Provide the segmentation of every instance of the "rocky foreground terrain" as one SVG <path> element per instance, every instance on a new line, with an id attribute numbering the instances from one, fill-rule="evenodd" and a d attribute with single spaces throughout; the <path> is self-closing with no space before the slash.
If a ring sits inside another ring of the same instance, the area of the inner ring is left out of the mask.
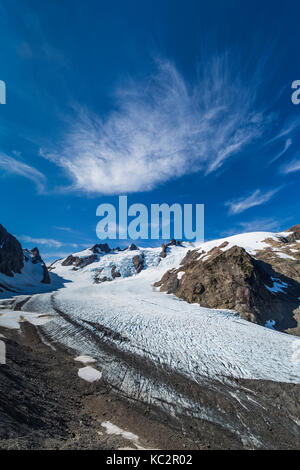
<path id="1" fill-rule="evenodd" d="M 79 362 L 75 361 L 73 352 L 57 344 L 51 348 L 42 341 L 40 328 L 26 322 L 21 325 L 21 331 L 0 328 L 1 334 L 5 333 L 5 340 L 7 351 L 7 364 L 0 366 L 0 450 L 53 449 L 63 450 L 72 449 L 157 449 L 166 450 L 255 449 L 259 448 L 278 449 L 299 449 L 299 385 L 266 381 L 236 380 L 233 384 L 208 381 L 197 384 L 179 375 L 175 376 L 165 369 L 153 368 L 148 362 L 140 363 L 138 359 L 119 357 L 119 361 L 127 360 L 127 367 L 134 367 L 142 374 L 162 375 L 169 386 L 175 387 L 180 394 L 184 393 L 192 399 L 199 402 L 202 414 L 171 414 L 167 402 L 161 406 L 131 399 L 104 379 L 90 383 L 78 377 Z M 214 422 L 206 417 L 204 411 L 218 407 L 231 418 L 231 426 L 224 427 L 221 422 Z M 241 438 L 233 429 L 232 424 L 242 431 L 244 421 L 252 431 L 251 440 Z"/>
<path id="2" fill-rule="evenodd" d="M 41 341 L 39 329 L 26 321 L 21 327 L 21 333 L 15 330 L 0 328 L 1 333 L 5 333 L 5 340 L 7 351 L 7 365 L 0 365 L 0 449 L 11 450 L 43 449 L 47 450 L 92 449 L 165 449 L 208 448 L 213 444 L 209 439 L 202 443 L 195 441 L 180 429 L 170 423 L 167 416 L 141 403 L 131 402 L 114 391 L 109 384 L 103 381 L 91 383 L 78 378 L 79 362 L 75 361 L 71 351 L 60 346 L 52 349 Z M 128 429 L 133 431 L 130 436 L 125 434 Z"/>

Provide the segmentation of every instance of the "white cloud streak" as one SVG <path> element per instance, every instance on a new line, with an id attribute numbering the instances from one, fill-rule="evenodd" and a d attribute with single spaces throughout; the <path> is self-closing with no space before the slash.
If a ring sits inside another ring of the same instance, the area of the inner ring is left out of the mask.
<path id="1" fill-rule="evenodd" d="M 291 161 L 285 165 L 281 168 L 281 172 L 285 174 L 289 174 L 300 170 L 300 158 L 299 158 Z"/>
<path id="2" fill-rule="evenodd" d="M 35 238 L 30 236 L 24 235 L 20 235 L 15 237 L 27 243 L 39 245 L 42 245 L 50 247 L 60 248 L 64 246 L 69 246 L 74 248 L 78 248 L 82 244 L 63 242 L 54 239 L 42 238 Z"/>
<path id="3" fill-rule="evenodd" d="M 262 231 L 279 231 L 280 227 L 284 222 L 276 219 L 270 218 L 259 218 L 250 221 L 240 222 L 233 228 L 227 230 L 222 233 L 222 236 L 231 236 L 236 234 L 253 232 Z"/>
<path id="4" fill-rule="evenodd" d="M 279 159 L 279 158 L 285 154 L 292 144 L 292 142 L 293 142 L 291 138 L 288 138 L 285 142 L 284 148 L 274 157 L 273 157 L 269 163 L 269 165 L 273 163 Z"/>
<path id="5" fill-rule="evenodd" d="M 57 226 L 52 227 L 57 230 L 64 231 L 62 232 L 74 233 L 74 230 L 71 228 L 69 227 Z"/>
<path id="6" fill-rule="evenodd" d="M 63 243 L 54 239 L 39 238 L 35 238 L 30 236 L 25 235 L 21 235 L 16 237 L 17 238 L 27 243 L 35 244 L 40 245 L 44 245 L 46 246 L 59 248 L 63 246 Z"/>
<path id="7" fill-rule="evenodd" d="M 277 188 L 267 192 L 263 192 L 258 189 L 245 198 L 241 198 L 234 200 L 226 202 L 225 205 L 229 207 L 229 215 L 235 215 L 241 213 L 250 208 L 264 204 L 271 200 L 275 195 L 281 188 Z"/>
<path id="8" fill-rule="evenodd" d="M 44 191 L 46 180 L 45 176 L 39 171 L 33 167 L 29 165 L 7 155 L 3 153 L 0 153 L 0 168 L 7 174 L 18 175 L 26 178 L 34 182 L 37 188 L 40 193 Z"/>
<path id="9" fill-rule="evenodd" d="M 279 230 L 280 222 L 277 220 L 270 218 L 262 218 L 246 222 L 240 222 L 239 225 L 241 227 L 243 232 L 264 231 L 275 231 Z"/>
<path id="10" fill-rule="evenodd" d="M 269 130 L 274 118 L 274 114 L 266 114 L 256 103 L 256 84 L 249 79 L 246 88 L 238 72 L 230 66 L 229 55 L 215 58 L 200 69 L 199 78 L 195 86 L 190 86 L 171 62 L 158 61 L 158 72 L 143 83 L 132 82 L 116 92 L 116 108 L 103 120 L 85 111 L 81 111 L 76 122 L 71 127 L 58 149 L 54 151 L 41 149 L 41 155 L 49 159 L 65 169 L 72 182 L 70 190 L 78 190 L 93 194 L 116 194 L 151 190 L 160 184 L 187 174 L 200 171 L 206 174 L 216 171 L 229 159 L 263 136 Z"/>

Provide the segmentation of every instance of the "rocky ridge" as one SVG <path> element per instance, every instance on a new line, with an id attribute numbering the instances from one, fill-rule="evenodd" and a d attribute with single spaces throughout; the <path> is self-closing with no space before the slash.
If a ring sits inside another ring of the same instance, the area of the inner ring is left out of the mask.
<path id="1" fill-rule="evenodd" d="M 263 325 L 274 327 L 280 331 L 300 335 L 300 225 L 296 225 L 279 237 L 266 238 L 263 243 L 264 247 L 256 251 L 255 255 L 251 255 L 241 246 L 230 246 L 228 241 L 213 247 L 207 252 L 198 248 L 188 252 L 178 268 L 167 271 L 161 279 L 154 285 L 162 291 L 173 294 L 190 303 L 198 303 L 204 307 L 236 310 L 243 319 Z"/>

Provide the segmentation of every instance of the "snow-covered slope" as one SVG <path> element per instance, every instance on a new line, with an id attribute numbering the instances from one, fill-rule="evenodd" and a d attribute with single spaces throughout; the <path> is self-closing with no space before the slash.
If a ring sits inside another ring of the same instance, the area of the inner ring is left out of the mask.
<path id="1" fill-rule="evenodd" d="M 56 306 L 87 329 L 86 320 L 104 326 L 128 339 L 123 343 L 116 342 L 116 346 L 124 350 L 156 360 L 195 380 L 203 375 L 209 377 L 228 376 L 291 382 L 300 382 L 300 339 L 267 329 L 240 319 L 232 312 L 201 308 L 197 304 L 190 305 L 174 297 L 157 292 L 152 287 L 152 283 L 158 276 L 152 268 L 135 279 L 130 278 L 104 284 L 101 288 L 84 286 L 61 291 L 54 297 Z M 52 329 L 54 325 L 49 324 L 47 328 Z M 90 351 L 79 351 L 86 354 Z"/>
<path id="2" fill-rule="evenodd" d="M 115 338 L 126 338 L 125 342 L 114 339 L 115 348 L 142 356 L 169 367 L 195 380 L 200 380 L 201 376 L 214 377 L 238 377 L 300 383 L 300 339 L 259 326 L 240 319 L 234 311 L 203 308 L 196 304 L 189 304 L 172 296 L 160 292 L 152 286 L 168 269 L 178 266 L 191 246 L 175 247 L 169 247 L 169 254 L 164 260 L 159 257 L 160 249 L 152 248 L 141 250 L 145 258 L 145 269 L 139 274 L 135 274 L 132 259 L 134 252 L 126 251 L 101 255 L 97 261 L 75 272 L 70 266 L 62 266 L 62 261 L 55 263 L 55 272 L 72 281 L 63 289 L 51 296 L 42 295 L 33 297 L 24 307 L 29 311 L 36 310 L 57 313 L 55 309 L 64 313 L 64 318 L 59 316 L 45 326 L 48 335 L 52 335 L 80 353 L 97 357 L 97 347 L 89 342 L 82 344 L 82 333 L 78 335 L 78 330 L 90 332 L 104 339 L 103 327 L 118 334 Z M 124 277 L 99 284 L 94 283 L 95 270 L 102 269 L 108 273 L 114 264 Z M 257 239 L 248 235 L 234 239 L 254 249 Z M 260 247 L 264 238 L 274 235 L 266 233 L 258 235 Z M 202 247 L 209 249 L 213 244 L 209 242 Z M 95 330 L 95 325 L 101 325 L 100 331 Z"/>
<path id="3" fill-rule="evenodd" d="M 26 253 L 26 259 L 24 256 L 24 266 L 20 274 L 18 273 L 13 273 L 13 277 L 6 276 L 5 274 L 0 273 L 0 282 L 1 286 L 9 291 L 17 292 L 22 291 L 35 286 L 35 285 L 40 284 L 44 274 L 42 269 L 41 263 L 35 264 L 32 263 L 32 256 L 30 253 Z"/>
<path id="4" fill-rule="evenodd" d="M 79 269 L 74 264 L 68 265 L 64 264 L 67 258 L 54 262 L 49 268 L 51 272 L 63 277 L 65 279 L 80 284 L 84 283 L 90 285 L 105 279 L 109 281 L 113 280 L 112 270 L 116 272 L 120 273 L 120 277 L 124 278 L 138 275 L 134 263 L 134 258 L 138 256 L 143 260 L 143 270 L 147 270 L 150 268 L 158 268 L 162 260 L 160 256 L 161 248 L 138 248 L 136 249 L 127 249 L 123 251 L 112 250 L 108 253 L 102 252 L 96 252 L 91 249 L 84 250 L 72 255 L 74 259 L 78 258 L 82 260 L 91 258 L 92 255 L 96 258 L 87 265 Z M 178 264 L 185 255 L 190 246 L 188 243 L 183 243 L 183 246 L 173 247 L 173 251 L 177 253 L 176 258 Z M 163 266 L 168 266 L 168 264 L 163 264 Z M 160 270 L 156 272 L 161 272 L 161 268 Z"/>
<path id="5" fill-rule="evenodd" d="M 0 299 L 4 299 L 18 295 L 25 294 L 32 294 L 44 292 L 48 292 L 53 289 L 53 285 L 46 283 L 46 284 L 42 282 L 44 278 L 44 272 L 43 263 L 38 263 L 36 264 L 32 263 L 32 257 L 27 254 L 25 255 L 29 260 L 24 262 L 24 267 L 20 273 L 22 274 L 14 273 L 13 277 L 9 277 L 1 273 L 0 274 Z"/>
<path id="6" fill-rule="evenodd" d="M 94 282 L 96 274 L 101 270 L 101 277 L 105 277 L 112 281 L 111 269 L 115 266 L 117 271 L 124 277 L 128 277 L 136 274 L 136 270 L 133 262 L 133 257 L 137 255 L 144 257 L 144 269 L 155 267 L 159 265 L 162 259 L 160 256 L 161 248 L 139 248 L 135 250 L 128 249 L 123 251 L 113 250 L 108 253 L 102 251 L 96 252 L 91 248 L 72 254 L 73 258 L 87 259 L 95 255 L 95 261 L 90 262 L 87 266 L 78 269 L 72 265 L 64 265 L 66 258 L 52 263 L 50 270 L 66 279 L 76 282 Z M 182 243 L 182 246 L 175 246 L 167 248 L 170 252 L 171 248 L 176 254 L 177 264 L 172 265 L 173 268 L 178 267 L 188 250 L 197 249 L 199 252 L 199 258 L 204 257 L 210 250 L 221 245 L 226 244 L 221 251 L 226 251 L 235 246 L 239 246 L 243 248 L 250 254 L 254 256 L 260 250 L 270 247 L 268 240 L 278 241 L 291 233 L 285 232 L 278 233 L 268 232 L 251 232 L 214 240 L 199 244 L 187 243 Z M 280 250 L 273 248 L 274 254 L 280 257 L 284 257 Z"/>
<path id="7" fill-rule="evenodd" d="M 199 256 L 203 257 L 211 250 L 216 247 L 219 247 L 224 244 L 225 246 L 220 249 L 225 252 L 234 246 L 238 246 L 245 249 L 247 252 L 255 257 L 258 251 L 270 247 L 270 239 L 276 243 L 287 236 L 292 235 L 288 232 L 282 232 L 278 233 L 268 232 L 249 232 L 251 233 L 246 233 L 235 235 L 228 237 L 210 241 L 198 245 L 194 248 L 198 249 L 199 253 L 205 252 Z M 274 253 L 280 256 L 281 253 L 274 248 Z"/>
<path id="8" fill-rule="evenodd" d="M 65 259 L 52 263 L 50 276 L 61 276 L 65 287 L 53 293 L 33 296 L 24 306 L 24 310 L 56 314 L 55 319 L 44 327 L 48 334 L 74 348 L 78 353 L 97 356 L 97 347 L 88 341 L 82 342 L 83 331 L 89 332 L 96 336 L 104 337 L 103 328 L 117 333 L 116 338 L 110 339 L 120 350 L 142 356 L 165 365 L 198 381 L 201 376 L 216 377 L 227 376 L 290 382 L 300 382 L 300 339 L 241 320 L 234 311 L 203 308 L 196 304 L 189 304 L 173 296 L 158 291 L 153 285 L 168 270 L 180 266 L 181 261 L 191 248 L 207 252 L 214 246 L 219 246 L 226 241 L 229 246 L 238 245 L 244 247 L 253 254 L 269 245 L 265 239 L 280 240 L 285 234 L 275 234 L 267 232 L 250 233 L 202 244 L 197 247 L 186 244 L 182 246 L 169 246 L 166 258 L 160 258 L 160 248 L 153 248 L 95 253 L 95 248 L 74 254 L 73 258 L 87 258 L 95 254 L 95 258 L 89 265 L 80 268 L 70 265 L 64 265 Z M 143 270 L 137 275 L 133 260 L 136 255 L 144 259 Z M 99 272 L 109 280 L 100 283 L 96 281 Z M 112 268 L 122 276 L 113 279 Z M 117 338 L 127 338 L 123 342 Z M 95 329 L 95 325 L 99 325 L 99 329 Z"/>

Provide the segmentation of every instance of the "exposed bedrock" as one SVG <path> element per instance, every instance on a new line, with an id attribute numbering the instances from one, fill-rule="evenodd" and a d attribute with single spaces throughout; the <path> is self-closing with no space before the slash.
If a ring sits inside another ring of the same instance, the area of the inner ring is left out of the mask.
<path id="1" fill-rule="evenodd" d="M 243 319 L 263 325 L 269 320 L 276 320 L 276 327 L 282 331 L 289 329 L 297 328 L 297 312 L 299 307 L 300 285 L 298 281 L 276 271 L 271 264 L 253 257 L 240 247 L 234 246 L 225 251 L 226 243 L 209 251 L 205 256 L 197 250 L 189 251 L 183 260 L 179 268 L 167 271 L 159 282 L 154 285 L 162 291 L 172 293 L 190 303 L 197 303 L 205 307 L 236 310 Z"/>
<path id="2" fill-rule="evenodd" d="M 24 266 L 24 259 L 22 247 L 18 240 L 13 236 L 0 224 L 0 273 L 13 278 L 13 273 L 16 273 L 20 274 Z"/>

